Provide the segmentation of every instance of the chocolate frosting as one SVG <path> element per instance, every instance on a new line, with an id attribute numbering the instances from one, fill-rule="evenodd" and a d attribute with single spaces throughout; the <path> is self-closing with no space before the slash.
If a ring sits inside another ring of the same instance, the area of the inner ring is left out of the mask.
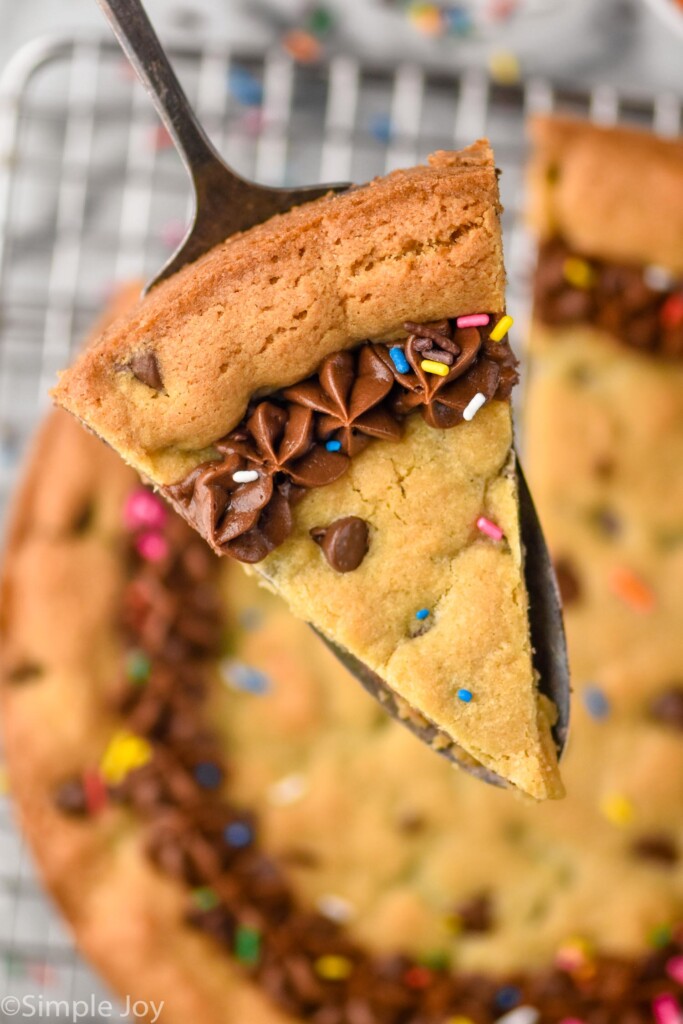
<path id="1" fill-rule="evenodd" d="M 124 728 L 147 739 L 153 752 L 150 762 L 134 769 L 108 792 L 109 805 L 121 803 L 134 813 L 140 826 L 143 849 L 155 868 L 187 888 L 186 922 L 218 943 L 281 1011 L 312 1024 L 441 1024 L 457 1015 L 481 1024 L 491 1024 L 517 1004 L 536 1008 L 541 1024 L 573 1017 L 594 1024 L 652 1024 L 651 1002 L 659 993 L 680 991 L 667 974 L 667 962 L 683 953 L 683 942 L 676 932 L 655 951 L 633 959 L 596 954 L 588 971 L 555 966 L 504 976 L 476 975 L 450 970 L 445 958 L 425 963 L 400 951 L 380 954 L 360 944 L 343 925 L 302 904 L 288 876 L 285 858 L 273 859 L 262 848 L 257 817 L 230 797 L 230 766 L 224 742 L 208 725 L 211 668 L 221 649 L 222 617 L 217 563 L 201 540 L 174 516 L 164 528 L 169 550 L 166 558 L 154 563 L 142 560 L 131 534 L 127 554 L 128 575 L 120 609 L 121 677 L 115 708 Z M 89 826 L 90 816 L 108 811 L 88 804 L 82 779 L 99 774 L 93 765 L 80 777 L 66 777 L 54 789 L 54 802 L 61 812 Z M 470 899 L 453 907 L 454 919 L 466 933 L 496 929 L 494 894 L 474 889 Z M 661 871 L 678 856 L 669 836 L 645 836 L 634 844 L 634 855 L 658 860 Z M 144 654 L 150 672 L 143 683 L 129 672 L 130 654 Z M 317 970 L 323 957 L 341 958 L 345 971 L 334 979 Z"/>
<path id="2" fill-rule="evenodd" d="M 429 426 L 443 428 L 458 425 L 470 400 L 480 391 L 488 399 L 507 400 L 517 379 L 516 360 L 507 343 L 493 343 L 487 337 L 491 327 L 457 329 L 454 321 L 444 320 L 429 324 L 405 323 L 409 335 L 404 349 L 411 371 L 399 373 L 385 344 L 367 342 L 354 350 L 343 350 L 326 357 L 316 375 L 253 403 L 242 423 L 214 445 L 221 457 L 198 467 L 179 483 L 162 488 L 163 493 L 218 553 L 251 563 L 259 561 L 286 540 L 292 528 L 292 507 L 307 489 L 330 484 L 344 474 L 351 460 L 372 440 L 399 441 L 404 417 L 419 409 Z M 446 377 L 424 372 L 420 364 L 427 358 L 449 365 Z M 233 478 L 246 470 L 259 473 L 256 480 L 245 482 Z"/>
<path id="3" fill-rule="evenodd" d="M 626 346 L 668 358 L 683 359 L 683 282 L 671 280 L 666 286 L 655 288 L 647 282 L 651 277 L 647 270 L 661 272 L 661 268 L 648 268 L 640 266 L 609 263 L 575 253 L 560 239 L 553 239 L 540 246 L 535 281 L 534 315 L 549 325 L 589 324 L 606 331 Z M 568 280 L 567 260 L 581 260 L 587 269 L 589 279 L 580 286 Z"/>

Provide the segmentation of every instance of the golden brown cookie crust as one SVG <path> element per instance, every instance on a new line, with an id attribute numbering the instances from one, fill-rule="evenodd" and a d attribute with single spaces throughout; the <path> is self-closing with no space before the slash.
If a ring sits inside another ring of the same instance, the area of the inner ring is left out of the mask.
<path id="1" fill-rule="evenodd" d="M 636 129 L 604 128 L 577 119 L 539 115 L 531 120 L 530 128 L 533 150 L 529 168 L 529 221 L 543 240 L 559 234 L 577 253 L 616 262 L 661 265 L 676 273 L 683 273 L 683 141 L 664 139 Z"/>
<path id="2" fill-rule="evenodd" d="M 409 319 L 425 322 L 483 310 L 498 311 L 505 308 L 497 182 L 491 149 L 483 140 L 458 153 L 435 152 L 427 165 L 399 171 L 345 194 L 307 204 L 233 238 L 156 287 L 138 307 L 104 332 L 99 341 L 62 375 L 54 398 L 111 444 L 138 470 L 160 484 L 174 483 L 206 458 L 211 445 L 238 423 L 251 397 L 303 379 L 315 370 L 327 354 L 363 341 L 406 334 L 401 325 Z M 154 351 L 164 388 L 160 392 L 144 384 L 123 368 L 134 356 Z"/>

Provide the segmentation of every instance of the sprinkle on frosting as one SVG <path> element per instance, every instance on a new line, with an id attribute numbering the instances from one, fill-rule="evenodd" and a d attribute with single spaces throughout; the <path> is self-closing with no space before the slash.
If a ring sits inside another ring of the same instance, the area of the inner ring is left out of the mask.
<path id="1" fill-rule="evenodd" d="M 100 771 L 103 778 L 107 783 L 114 785 L 118 784 L 132 771 L 148 763 L 152 756 L 152 747 L 144 738 L 126 730 L 120 730 L 111 738 L 100 763 Z"/>
<path id="2" fill-rule="evenodd" d="M 315 962 L 314 967 L 317 975 L 327 981 L 340 981 L 344 980 L 350 976 L 353 970 L 353 964 L 348 958 L 336 955 L 325 955 L 318 958 Z"/>
<path id="3" fill-rule="evenodd" d="M 235 934 L 235 955 L 238 961 L 246 965 L 253 966 L 257 964 L 260 958 L 261 946 L 261 936 L 259 930 L 255 928 L 240 924 L 237 928 Z"/>
<path id="4" fill-rule="evenodd" d="M 132 492 L 128 497 L 124 505 L 123 515 L 126 528 L 132 531 L 143 529 L 161 530 L 165 526 L 169 512 L 162 500 L 145 488 L 140 488 Z"/>
<path id="5" fill-rule="evenodd" d="M 498 321 L 489 334 L 489 339 L 494 342 L 501 342 L 513 325 L 514 321 L 512 317 L 508 315 L 503 315 Z"/>
<path id="6" fill-rule="evenodd" d="M 479 410 L 483 407 L 486 402 L 486 395 L 479 391 L 470 401 L 463 412 L 463 419 L 467 421 L 471 421 Z"/>
<path id="7" fill-rule="evenodd" d="M 254 836 L 253 830 L 250 825 L 245 822 L 239 821 L 233 821 L 224 828 L 223 833 L 224 839 L 228 846 L 238 849 L 242 849 L 249 846 L 253 840 Z"/>
<path id="8" fill-rule="evenodd" d="M 535 1007 L 523 1005 L 518 1007 L 498 1018 L 495 1024 L 537 1024 L 540 1019 L 540 1013 Z"/>
<path id="9" fill-rule="evenodd" d="M 286 806 L 294 803 L 303 797 L 307 789 L 307 783 L 305 778 L 302 774 L 294 773 L 284 777 L 270 787 L 268 794 L 270 803 L 276 806 Z"/>
<path id="10" fill-rule="evenodd" d="M 490 316 L 487 314 L 471 314 L 469 315 L 461 316 L 456 319 L 456 324 L 457 328 L 462 329 L 470 327 L 480 327 L 487 326 L 490 321 Z"/>
<path id="11" fill-rule="evenodd" d="M 439 429 L 451 428 L 471 417 L 485 400 L 507 400 L 517 379 L 516 360 L 507 343 L 495 344 L 485 337 L 485 328 L 457 328 L 454 321 L 444 320 L 428 324 L 404 323 L 408 336 L 403 348 L 371 342 L 327 356 L 314 376 L 252 403 L 242 423 L 214 445 L 219 457 L 196 468 L 182 481 L 161 490 L 216 551 L 249 563 L 261 561 L 290 535 L 293 523 L 292 508 L 308 489 L 328 485 L 344 475 L 352 459 L 373 440 L 399 441 L 404 418 L 418 410 L 429 425 Z"/>
<path id="12" fill-rule="evenodd" d="M 444 377 L 448 375 L 449 370 L 447 365 L 444 362 L 426 359 L 421 361 L 420 365 L 422 370 L 426 373 L 436 374 Z"/>
<path id="13" fill-rule="evenodd" d="M 662 994 L 655 997 L 652 1003 L 652 1013 L 656 1024 L 681 1024 L 682 1014 L 678 1001 L 671 995 L 667 994 Z"/>
<path id="14" fill-rule="evenodd" d="M 565 281 L 577 288 L 590 288 L 595 282 L 596 276 L 591 266 L 587 261 L 577 257 L 568 256 L 565 260 L 563 266 L 563 274 Z"/>
<path id="15" fill-rule="evenodd" d="M 163 534 L 157 531 L 147 531 L 136 536 L 135 545 L 140 556 L 145 560 L 151 562 L 157 562 L 162 561 L 168 557 L 168 544 Z"/>

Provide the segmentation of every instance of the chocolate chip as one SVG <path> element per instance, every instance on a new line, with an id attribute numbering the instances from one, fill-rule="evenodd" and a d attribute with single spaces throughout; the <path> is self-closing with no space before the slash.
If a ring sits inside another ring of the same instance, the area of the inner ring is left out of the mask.
<path id="1" fill-rule="evenodd" d="M 32 662 L 21 662 L 8 671 L 7 679 L 10 684 L 21 685 L 27 683 L 35 682 L 43 676 L 44 670 L 42 665 Z"/>
<path id="2" fill-rule="evenodd" d="M 360 517 L 348 516 L 337 520 L 327 527 L 315 527 L 310 532 L 311 537 L 321 547 L 328 562 L 333 569 L 342 573 L 355 570 L 362 562 L 369 548 L 369 531 L 367 522 Z"/>
<path id="3" fill-rule="evenodd" d="M 643 835 L 634 842 L 632 848 L 635 855 L 641 858 L 658 862 L 665 865 L 670 865 L 676 863 L 678 859 L 678 850 L 674 840 L 668 836 L 660 834 Z"/>
<path id="4" fill-rule="evenodd" d="M 459 905 L 455 909 L 455 916 L 464 933 L 484 933 L 490 931 L 493 926 L 493 909 L 490 894 L 486 893 L 480 893 Z"/>
<path id="5" fill-rule="evenodd" d="M 126 365 L 137 379 L 144 384 L 156 391 L 163 391 L 163 383 L 156 355 L 150 351 L 136 353 Z"/>
<path id="6" fill-rule="evenodd" d="M 575 602 L 579 599 L 581 592 L 579 580 L 573 566 L 567 558 L 559 558 L 554 565 L 558 585 L 563 604 L 567 606 Z"/>
<path id="7" fill-rule="evenodd" d="M 87 799 L 84 786 L 81 780 L 76 778 L 68 780 L 61 784 L 57 789 L 54 795 L 54 802 L 59 809 L 66 814 L 76 816 L 83 816 L 87 814 L 88 808 Z"/>
<path id="8" fill-rule="evenodd" d="M 675 685 L 664 691 L 654 698 L 650 705 L 651 716 L 656 720 L 675 729 L 683 731 L 683 686 Z"/>

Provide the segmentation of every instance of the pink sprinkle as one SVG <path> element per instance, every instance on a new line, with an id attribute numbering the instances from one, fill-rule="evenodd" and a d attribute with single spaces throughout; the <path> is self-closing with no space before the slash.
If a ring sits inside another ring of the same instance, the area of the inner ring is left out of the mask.
<path id="1" fill-rule="evenodd" d="M 166 522 L 167 516 L 167 511 L 162 501 L 148 490 L 139 489 L 130 494 L 125 502 L 123 514 L 125 526 L 130 530 L 136 530 L 142 528 L 157 530 L 162 529 Z"/>
<path id="2" fill-rule="evenodd" d="M 476 522 L 477 528 L 484 534 L 494 540 L 499 541 L 503 538 L 504 534 L 502 529 L 496 524 L 484 516 L 480 516 Z"/>
<path id="3" fill-rule="evenodd" d="M 472 314 L 470 315 L 461 316 L 456 319 L 456 326 L 459 328 L 478 327 L 488 325 L 491 317 L 487 314 Z"/>
<path id="4" fill-rule="evenodd" d="M 166 538 L 161 534 L 157 532 L 145 532 L 136 539 L 135 546 L 138 553 L 143 559 L 153 562 L 161 561 L 167 557 L 169 549 Z"/>
<path id="5" fill-rule="evenodd" d="M 682 985 L 683 985 L 683 956 L 677 956 L 669 959 L 666 964 L 666 970 L 668 975 L 675 981 Z"/>
<path id="6" fill-rule="evenodd" d="M 674 996 L 663 994 L 654 999 L 652 1003 L 652 1009 L 653 1015 L 657 1024 L 681 1024 L 682 1020 L 678 1003 Z"/>
<path id="7" fill-rule="evenodd" d="M 572 1018 L 562 1018 L 559 1024 L 585 1024 L 585 1022 L 578 1018 L 570 1017 Z"/>

